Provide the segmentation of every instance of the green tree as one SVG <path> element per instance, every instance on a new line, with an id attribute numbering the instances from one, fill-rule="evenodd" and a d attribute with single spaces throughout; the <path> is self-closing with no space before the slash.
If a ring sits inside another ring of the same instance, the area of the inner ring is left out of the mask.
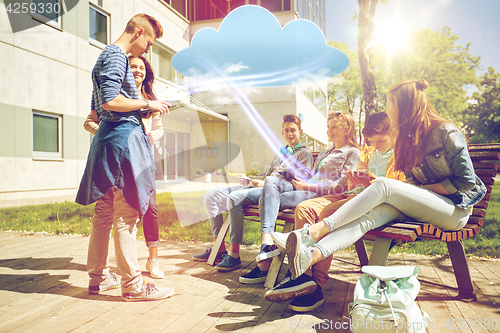
<path id="1" fill-rule="evenodd" d="M 363 102 L 364 104 L 365 118 L 373 111 L 378 112 L 378 101 L 377 90 L 373 70 L 373 65 L 370 58 L 369 46 L 374 28 L 374 20 L 376 8 L 378 0 L 358 0 L 359 9 L 358 18 L 358 57 L 363 86 L 364 95 Z M 387 1 L 381 0 L 384 4 Z"/>
<path id="2" fill-rule="evenodd" d="M 328 45 L 338 49 L 346 54 L 350 61 L 349 68 L 331 80 L 328 84 L 328 111 L 332 112 L 336 111 L 349 112 L 353 117 L 356 112 L 358 116 L 357 126 L 358 124 L 358 136 L 361 140 L 361 125 L 363 117 L 363 112 L 361 112 L 363 103 L 363 86 L 358 59 L 358 55 L 356 50 L 352 51 L 344 42 L 329 41 Z"/>
<path id="3" fill-rule="evenodd" d="M 480 92 L 474 92 L 472 98 L 474 102 L 464 111 L 464 118 L 466 125 L 466 131 L 469 135 L 470 143 L 479 143 L 500 142 L 500 73 L 496 73 L 492 67 L 489 67 L 486 73 L 481 77 L 480 84 Z"/>
<path id="4" fill-rule="evenodd" d="M 450 27 L 434 30 L 424 28 L 414 29 L 409 33 L 407 42 L 408 48 L 399 50 L 389 58 L 387 54 L 379 50 L 374 60 L 377 64 L 375 71 L 379 86 L 379 97 L 393 84 L 408 79 L 425 79 L 430 85 L 427 92 L 433 104 L 442 116 L 460 125 L 462 121 L 462 111 L 468 107 L 466 86 L 477 84 L 477 77 L 476 70 L 478 69 L 480 57 L 475 57 L 469 53 L 470 42 L 465 47 L 458 43 L 459 36 L 451 33 Z M 378 98 L 384 102 L 385 98 Z M 389 72 L 385 70 L 388 66 Z"/>
<path id="5" fill-rule="evenodd" d="M 359 65 L 356 51 L 351 51 L 347 45 L 342 42 L 329 41 L 327 45 L 338 49 L 347 55 L 350 61 L 349 68 L 331 80 L 328 85 L 328 102 L 329 112 L 336 111 L 348 112 L 352 114 L 355 110 L 360 108 L 363 94 L 363 88 Z"/>

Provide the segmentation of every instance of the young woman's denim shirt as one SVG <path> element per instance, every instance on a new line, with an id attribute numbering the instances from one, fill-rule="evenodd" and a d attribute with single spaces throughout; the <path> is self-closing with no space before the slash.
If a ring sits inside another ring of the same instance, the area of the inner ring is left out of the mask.
<path id="1" fill-rule="evenodd" d="M 342 192 L 347 189 L 348 180 L 344 173 L 349 170 L 356 170 L 359 162 L 360 154 L 360 149 L 347 144 L 339 149 L 333 148 L 321 151 L 317 158 L 313 167 L 313 172 L 317 171 L 319 163 L 322 161 L 318 175 L 318 184 L 320 188 L 320 195 L 334 194 L 335 189 L 339 184 L 343 188 Z"/>
<path id="2" fill-rule="evenodd" d="M 423 161 L 420 165 L 413 168 L 411 172 L 405 173 L 406 177 L 406 183 L 412 181 L 418 184 L 429 184 L 440 183 L 451 194 L 445 196 L 452 200 L 458 207 L 467 208 L 477 204 L 486 195 L 486 187 L 475 173 L 473 167 L 468 151 L 466 140 L 461 131 L 452 124 L 445 123 L 432 130 L 429 136 Z"/>

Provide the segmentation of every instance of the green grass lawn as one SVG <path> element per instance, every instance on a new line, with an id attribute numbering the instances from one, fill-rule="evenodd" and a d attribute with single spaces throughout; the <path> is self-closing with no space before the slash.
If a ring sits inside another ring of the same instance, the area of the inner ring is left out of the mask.
<path id="1" fill-rule="evenodd" d="M 24 231 L 29 232 L 46 232 L 52 234 L 72 234 L 89 235 L 95 205 L 83 206 L 70 202 L 41 205 L 0 209 L 0 230 Z M 203 192 L 190 192 L 186 193 L 176 193 L 174 199 L 170 193 L 157 194 L 160 223 L 160 239 L 165 240 L 209 242 L 213 240 L 210 227 L 203 204 Z M 464 240 L 465 251 L 469 255 L 484 257 L 500 258 L 500 184 L 495 184 L 492 192 L 484 222 L 479 234 L 472 238 Z M 435 241 L 425 241 L 406 244 L 394 248 L 392 252 L 398 252 L 433 255 L 447 255 L 448 251 L 445 242 Z M 260 223 L 246 222 L 243 243 L 243 245 L 260 244 Z M 181 226 L 179 221 L 178 212 L 182 219 L 190 223 L 198 222 L 187 226 Z M 139 226 L 138 237 L 143 239 L 142 222 Z M 369 251 L 371 244 L 367 244 Z M 354 250 L 354 246 L 348 249 Z M 277 227 L 280 232 L 281 227 Z"/>

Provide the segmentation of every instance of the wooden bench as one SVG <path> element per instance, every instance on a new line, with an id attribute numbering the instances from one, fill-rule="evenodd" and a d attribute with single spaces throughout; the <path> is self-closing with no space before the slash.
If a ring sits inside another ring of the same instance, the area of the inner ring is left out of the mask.
<path id="1" fill-rule="evenodd" d="M 355 245 L 359 260 L 362 265 L 385 265 L 390 250 L 393 246 L 409 242 L 435 240 L 446 242 L 457 282 L 459 293 L 458 298 L 465 301 L 475 300 L 475 294 L 462 242 L 463 239 L 469 238 L 479 233 L 485 214 L 497 171 L 496 161 L 500 160 L 500 144 L 470 144 L 469 151 L 473 164 L 476 173 L 487 187 L 487 193 L 483 200 L 474 206 L 473 212 L 466 226 L 458 231 L 444 231 L 430 224 L 409 221 L 403 222 L 392 222 L 366 233 Z M 274 287 L 286 253 L 282 253 L 274 258 L 264 286 L 270 289 Z M 293 231 L 294 225 L 294 209 L 286 209 L 279 212 L 277 224 L 283 226 L 283 232 Z M 229 221 L 227 217 L 215 243 L 208 263 L 214 265 L 215 256 L 225 237 L 219 237 L 226 234 L 229 227 Z M 252 205 L 244 209 L 246 219 L 259 221 L 259 209 L 257 205 Z M 365 247 L 364 240 L 375 241 L 369 258 Z"/>

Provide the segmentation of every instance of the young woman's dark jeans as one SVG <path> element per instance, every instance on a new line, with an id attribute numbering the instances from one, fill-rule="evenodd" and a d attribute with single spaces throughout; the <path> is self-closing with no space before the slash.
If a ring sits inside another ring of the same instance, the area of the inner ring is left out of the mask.
<path id="1" fill-rule="evenodd" d="M 158 211 L 156 203 L 156 190 L 151 195 L 148 209 L 143 217 L 143 229 L 147 245 L 147 247 L 158 247 L 159 243 L 159 224 Z"/>

